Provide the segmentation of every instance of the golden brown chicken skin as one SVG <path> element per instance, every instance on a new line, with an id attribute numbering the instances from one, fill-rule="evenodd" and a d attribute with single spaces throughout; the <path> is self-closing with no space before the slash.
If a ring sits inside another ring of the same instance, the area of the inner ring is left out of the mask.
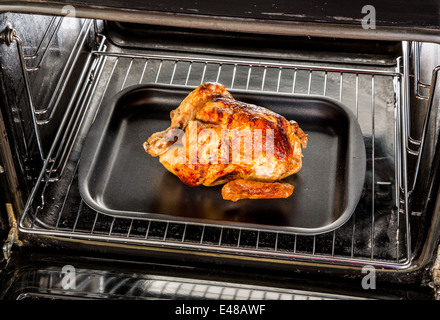
<path id="1" fill-rule="evenodd" d="M 215 83 L 204 83 L 189 94 L 176 109 L 171 112 L 171 126 L 164 131 L 153 134 L 143 145 L 146 151 L 153 156 L 158 156 L 165 168 L 177 176 L 181 181 L 190 186 L 213 186 L 240 179 L 241 185 L 246 187 L 240 188 L 236 186 L 228 191 L 226 199 L 237 199 L 248 198 L 255 199 L 289 197 L 294 188 L 287 188 L 290 192 L 281 192 L 278 184 L 271 184 L 299 171 L 302 166 L 302 148 L 307 147 L 307 136 L 295 121 L 289 121 L 280 115 L 265 108 L 235 100 L 222 85 Z M 242 181 L 253 181 L 246 184 Z M 236 193 L 235 198 L 231 193 Z"/>

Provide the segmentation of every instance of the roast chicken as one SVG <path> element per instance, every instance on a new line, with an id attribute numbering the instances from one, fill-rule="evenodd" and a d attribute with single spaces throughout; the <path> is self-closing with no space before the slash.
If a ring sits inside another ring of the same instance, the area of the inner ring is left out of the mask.
<path id="1" fill-rule="evenodd" d="M 223 184 L 222 195 L 225 200 L 286 198 L 292 195 L 293 186 L 280 180 L 298 172 L 302 166 L 302 149 L 307 147 L 307 136 L 294 120 L 288 121 L 282 116 L 265 108 L 235 100 L 222 84 L 214 83 L 204 83 L 191 92 L 171 114 L 171 124 L 166 130 L 152 134 L 143 145 L 145 151 L 154 157 L 158 156 L 161 164 L 188 186 L 214 186 Z"/>

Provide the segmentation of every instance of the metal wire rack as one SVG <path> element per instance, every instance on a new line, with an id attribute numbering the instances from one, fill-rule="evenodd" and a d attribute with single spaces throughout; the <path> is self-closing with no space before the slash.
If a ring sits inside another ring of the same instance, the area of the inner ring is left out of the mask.
<path id="1" fill-rule="evenodd" d="M 409 43 L 403 43 L 402 57 L 397 60 L 394 68 L 367 68 L 261 61 L 205 56 L 168 55 L 140 52 L 107 51 L 106 38 L 101 35 L 97 49 L 90 53 L 81 73 L 52 146 L 44 160 L 44 165 L 20 219 L 19 230 L 25 233 L 130 244 L 176 248 L 295 261 L 306 261 L 330 264 L 367 264 L 391 268 L 406 268 L 411 260 L 411 240 L 409 220 L 407 163 L 409 134 L 408 125 L 408 84 Z M 367 149 L 367 176 L 362 197 L 352 218 L 341 228 L 325 234 L 307 236 L 284 232 L 270 232 L 253 228 L 241 228 L 212 223 L 178 223 L 166 220 L 118 218 L 107 216 L 91 210 L 82 200 L 78 191 L 77 171 L 82 144 L 104 98 L 132 85 L 155 83 L 178 85 L 191 89 L 206 81 L 222 82 L 230 91 L 236 89 L 263 92 L 297 93 L 327 96 L 340 101 L 352 109 L 360 123 Z M 45 123 L 35 121 L 36 129 Z M 26 65 L 22 64 L 25 81 Z"/>

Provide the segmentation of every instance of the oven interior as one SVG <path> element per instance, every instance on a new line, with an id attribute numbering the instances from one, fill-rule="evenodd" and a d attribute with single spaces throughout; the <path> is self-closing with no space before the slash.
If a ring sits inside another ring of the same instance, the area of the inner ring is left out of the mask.
<path id="1" fill-rule="evenodd" d="M 179 263 L 192 265 L 208 261 L 216 265 L 263 266 L 307 273 L 325 270 L 346 275 L 367 265 L 382 270 L 387 281 L 398 282 L 403 273 L 408 282 L 422 282 L 423 287 L 432 287 L 431 272 L 425 266 L 431 262 L 438 242 L 439 214 L 436 205 L 438 186 L 438 75 L 440 55 L 438 44 L 418 41 L 364 40 L 215 31 L 58 16 L 6 13 L 0 16 L 3 40 L 0 46 L 2 98 L 2 165 L 8 189 L 4 193 L 6 209 L 2 208 L 2 231 L 6 240 L 3 250 L 7 259 L 14 249 L 77 250 L 94 255 L 104 252 L 115 252 L 129 261 L 158 255 Z M 109 216 L 93 210 L 86 205 L 79 194 L 78 167 L 84 140 L 104 100 L 131 86 L 156 84 L 178 86 L 191 90 L 206 81 L 223 83 L 230 91 L 237 90 L 261 93 L 324 96 L 344 104 L 354 113 L 362 131 L 366 150 L 366 176 L 361 198 L 351 218 L 339 228 L 322 234 L 306 235 L 285 231 L 269 231 L 262 227 L 243 227 L 213 222 L 171 221 L 167 219 L 145 219 Z M 41 282 L 49 281 L 51 268 L 37 274 Z M 15 216 L 14 228 L 8 229 L 11 219 Z M 180 278 L 176 278 L 172 285 L 185 282 Z M 408 274 L 417 274 L 412 281 L 407 279 Z M 216 293 L 223 285 L 218 283 Z M 25 294 L 19 298 L 33 297 Z"/>

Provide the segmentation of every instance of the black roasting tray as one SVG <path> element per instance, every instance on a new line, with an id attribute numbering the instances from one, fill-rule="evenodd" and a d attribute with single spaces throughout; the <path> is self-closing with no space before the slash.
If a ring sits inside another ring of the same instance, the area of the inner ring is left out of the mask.
<path id="1" fill-rule="evenodd" d="M 170 111 L 176 108 L 189 92 L 189 88 L 167 85 L 140 85 L 125 89 L 103 103 L 95 121 L 92 125 L 85 142 L 80 160 L 78 177 L 81 196 L 87 205 L 101 213 L 119 217 L 140 218 L 257 228 L 275 231 L 286 231 L 301 234 L 318 234 L 335 229 L 348 220 L 356 207 L 362 192 L 366 167 L 365 145 L 359 125 L 352 112 L 343 105 L 331 99 L 324 97 L 230 90 L 236 100 L 267 107 L 290 120 L 296 120 L 308 136 L 308 146 L 303 152 L 303 168 L 297 173 L 283 180 L 295 186 L 293 195 L 287 199 L 241 200 L 235 202 L 223 200 L 221 193 L 222 186 L 208 187 L 188 187 L 161 165 L 157 157 L 152 157 L 144 151 L 142 144 L 152 133 L 166 129 L 170 124 Z"/>

